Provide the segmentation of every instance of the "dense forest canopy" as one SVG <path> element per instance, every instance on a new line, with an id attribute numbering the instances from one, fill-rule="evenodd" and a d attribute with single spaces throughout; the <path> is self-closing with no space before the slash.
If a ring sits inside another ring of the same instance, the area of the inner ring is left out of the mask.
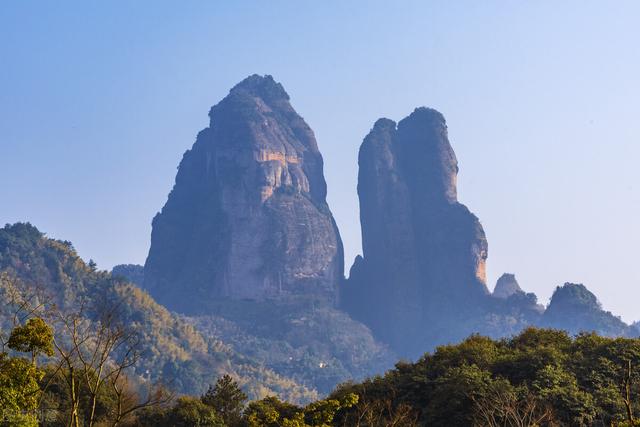
<path id="1" fill-rule="evenodd" d="M 571 338 L 565 331 L 529 328 L 513 338 L 497 340 L 475 335 L 458 344 L 439 347 L 433 354 L 426 353 L 417 363 L 400 362 L 386 374 L 358 383 L 346 383 L 336 388 L 327 398 L 299 406 L 271 396 L 249 402 L 246 395 L 231 376 L 223 375 L 200 396 L 176 396 L 160 386 L 144 389 L 141 383 L 128 382 L 135 360 L 117 355 L 116 347 L 129 348 L 131 336 L 103 319 L 95 337 L 84 337 L 74 329 L 54 338 L 52 328 L 41 318 L 18 310 L 18 317 L 27 314 L 3 339 L 3 351 L 0 355 L 0 398 L 6 425 L 19 426 L 109 425 L 114 426 L 267 426 L 271 427 L 342 426 L 553 426 L 570 425 L 625 426 L 640 425 L 635 416 L 640 408 L 640 339 L 608 338 L 589 332 Z M 38 365 L 38 358 L 46 360 L 43 366 Z"/>

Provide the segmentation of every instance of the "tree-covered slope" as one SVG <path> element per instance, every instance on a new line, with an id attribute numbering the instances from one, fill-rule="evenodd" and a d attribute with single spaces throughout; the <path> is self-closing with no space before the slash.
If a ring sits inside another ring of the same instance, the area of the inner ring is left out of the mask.
<path id="1" fill-rule="evenodd" d="M 145 292 L 133 285 L 104 271 L 98 271 L 92 263 L 87 264 L 78 255 L 70 242 L 50 239 L 30 224 L 18 223 L 0 228 L 0 272 L 4 275 L 0 287 L 0 324 L 3 331 L 8 331 L 12 322 L 11 301 L 16 294 L 37 295 L 46 304 L 55 305 L 61 313 L 70 313 L 78 311 L 81 305 L 87 308 L 82 311 L 83 316 L 91 318 L 92 314 L 90 307 L 109 305 L 119 307 L 118 313 L 126 325 L 136 332 L 139 337 L 140 359 L 134 368 L 135 374 L 162 381 L 179 392 L 195 394 L 200 393 L 219 376 L 226 373 L 233 375 L 252 397 L 262 397 L 268 394 L 274 394 L 293 401 L 307 401 L 317 396 L 314 390 L 300 385 L 286 376 L 279 375 L 262 364 L 240 354 L 214 336 L 206 336 L 197 331 L 195 327 L 158 304 Z"/>
<path id="2" fill-rule="evenodd" d="M 317 303 L 314 299 L 300 297 L 286 301 L 260 301 L 220 299 L 217 303 L 208 303 L 205 310 L 212 314 L 195 316 L 179 316 L 205 336 L 215 337 L 232 347 L 236 352 L 263 364 L 279 374 L 293 379 L 298 383 L 323 393 L 329 393 L 336 384 L 349 380 L 355 380 L 383 372 L 391 367 L 397 358 L 395 354 L 375 338 L 370 329 L 341 310 Z M 142 267 L 129 264 L 115 266 L 111 273 L 131 281 L 140 277 Z"/>
<path id="3" fill-rule="evenodd" d="M 334 425 L 356 425 L 357 420 L 409 416 L 410 420 L 400 425 L 443 426 L 621 426 L 639 425 L 629 421 L 640 411 L 640 339 L 609 338 L 590 333 L 571 337 L 564 331 L 530 328 L 509 339 L 493 340 L 489 338 L 475 335 L 458 344 L 439 347 L 434 353 L 425 355 L 415 363 L 398 363 L 395 368 L 384 375 L 356 384 L 348 384 L 338 388 L 329 398 L 338 398 L 353 393 L 359 396 L 358 404 L 340 412 Z"/>
<path id="4" fill-rule="evenodd" d="M 299 383 L 316 389 L 321 393 L 328 393 L 338 384 L 347 380 L 360 379 L 385 371 L 393 365 L 395 357 L 387 348 L 379 343 L 365 325 L 352 319 L 344 312 L 322 305 L 317 305 L 306 299 L 284 302 L 225 301 L 211 308 L 212 315 L 187 318 L 204 334 L 219 337 L 238 352 L 262 363 L 282 375 L 292 378 Z"/>
<path id="5" fill-rule="evenodd" d="M 637 335 L 633 327 L 626 324 L 618 317 L 607 311 L 603 310 L 601 305 L 596 296 L 592 293 L 582 284 L 567 283 L 556 288 L 549 305 L 542 316 L 541 325 L 565 330 L 574 335 L 582 331 L 595 331 L 604 336 L 633 336 Z"/>

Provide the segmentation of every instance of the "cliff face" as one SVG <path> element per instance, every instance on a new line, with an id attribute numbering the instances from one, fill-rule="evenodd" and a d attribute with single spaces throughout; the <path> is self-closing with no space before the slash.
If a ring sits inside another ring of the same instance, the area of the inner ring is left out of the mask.
<path id="1" fill-rule="evenodd" d="M 304 295 L 335 302 L 343 269 L 342 245 L 338 231 L 326 201 L 326 185 L 323 175 L 323 161 L 312 130 L 290 105 L 287 93 L 272 77 L 252 75 L 235 86 L 226 97 L 209 111 L 210 126 L 200 132 L 193 147 L 185 153 L 179 167 L 174 188 L 161 212 L 154 217 L 150 251 L 145 266 L 145 287 L 161 301 L 173 309 L 193 311 L 211 301 L 223 298 L 260 300 Z"/>
<path id="2" fill-rule="evenodd" d="M 402 354 L 418 354 L 435 343 L 448 341 L 451 337 L 451 324 L 458 313 L 474 313 L 478 301 L 488 294 L 485 282 L 485 263 L 487 256 L 487 243 L 484 232 L 477 218 L 463 205 L 457 202 L 456 178 L 458 170 L 456 156 L 448 140 L 446 122 L 440 113 L 431 109 L 419 108 L 397 124 L 387 119 L 378 120 L 360 148 L 358 186 L 363 245 L 363 256 L 356 259 L 344 290 L 344 306 L 355 316 L 371 326 L 376 333 Z"/>

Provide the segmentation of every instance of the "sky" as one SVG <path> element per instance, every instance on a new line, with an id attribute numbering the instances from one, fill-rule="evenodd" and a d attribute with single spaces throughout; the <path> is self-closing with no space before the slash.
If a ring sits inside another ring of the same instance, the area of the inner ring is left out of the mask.
<path id="1" fill-rule="evenodd" d="M 358 199 L 356 191 L 357 155 L 360 142 L 380 116 L 400 120 L 418 106 L 435 107 L 447 117 L 450 139 L 459 160 L 459 198 L 480 218 L 489 242 L 488 284 L 491 289 L 502 272 L 515 273 L 521 286 L 546 304 L 555 287 L 566 282 L 584 283 L 608 309 L 628 321 L 640 320 L 640 224 L 640 78 L 640 1 L 484 1 L 335 1 L 305 2 L 117 1 L 13 1 L 0 4 L 0 224 L 29 221 L 51 237 L 72 241 L 82 258 L 95 260 L 103 270 L 121 263 L 144 263 L 148 251 L 152 217 L 161 209 L 172 186 L 180 158 L 208 122 L 207 111 L 249 74 L 270 74 L 286 88 L 293 105 L 314 130 L 324 159 L 329 201 L 345 245 L 347 273 L 355 255 L 361 252 Z"/>

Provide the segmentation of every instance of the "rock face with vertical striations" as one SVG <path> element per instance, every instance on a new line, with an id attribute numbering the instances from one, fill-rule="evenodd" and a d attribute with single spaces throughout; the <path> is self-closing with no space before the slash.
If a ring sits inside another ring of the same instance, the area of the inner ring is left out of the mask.
<path id="1" fill-rule="evenodd" d="M 340 236 L 326 201 L 326 185 L 323 175 L 323 161 L 312 130 L 290 105 L 288 93 L 272 77 L 253 75 L 236 85 L 224 99 L 210 110 L 210 126 L 200 132 L 193 147 L 185 153 L 179 167 L 174 188 L 161 212 L 154 217 L 150 251 L 144 269 L 145 287 L 163 303 L 173 309 L 188 312 L 200 311 L 209 302 L 224 299 L 249 300 L 283 299 L 300 295 L 313 297 L 334 304 L 337 298 L 338 284 L 343 276 L 343 254 Z"/>
<path id="2" fill-rule="evenodd" d="M 345 287 L 343 304 L 348 311 L 371 327 L 374 332 L 401 354 L 411 356 L 420 354 L 437 343 L 448 342 L 474 328 L 467 324 L 488 293 L 485 281 L 485 261 L 487 257 L 487 243 L 483 229 L 478 220 L 466 207 L 457 201 L 456 179 L 458 170 L 457 159 L 448 139 L 445 119 L 438 111 L 420 107 L 397 124 L 387 119 L 379 119 L 361 145 L 359 156 L 358 190 L 364 255 L 356 259 Z"/>

